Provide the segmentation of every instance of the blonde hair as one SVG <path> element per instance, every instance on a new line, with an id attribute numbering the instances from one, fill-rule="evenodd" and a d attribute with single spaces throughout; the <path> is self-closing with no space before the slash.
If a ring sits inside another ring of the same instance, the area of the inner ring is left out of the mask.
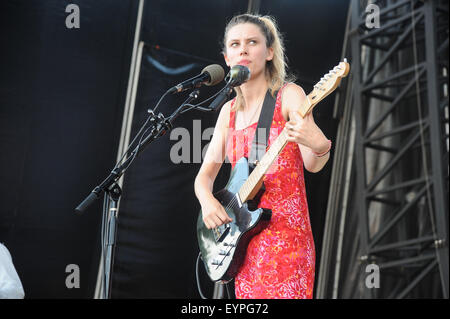
<path id="1" fill-rule="evenodd" d="M 226 54 L 226 40 L 228 31 L 234 26 L 245 23 L 251 23 L 257 25 L 260 29 L 266 40 L 266 48 L 273 48 L 273 59 L 266 62 L 266 76 L 271 94 L 275 97 L 275 93 L 280 89 L 287 80 L 287 59 L 285 56 L 285 50 L 282 36 L 279 31 L 275 19 L 272 17 L 267 15 L 263 16 L 251 14 L 243 14 L 234 17 L 230 20 L 225 29 L 223 43 L 223 53 Z M 243 108 L 244 101 L 240 87 L 235 87 L 234 89 L 236 93 L 236 101 L 233 107 L 233 110 L 237 110 Z M 293 79 L 289 79 L 289 81 L 293 81 Z"/>

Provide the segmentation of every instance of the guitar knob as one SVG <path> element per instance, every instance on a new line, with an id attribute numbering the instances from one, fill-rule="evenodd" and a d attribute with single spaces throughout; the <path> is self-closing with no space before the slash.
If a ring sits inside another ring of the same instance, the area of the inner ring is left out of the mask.
<path id="1" fill-rule="evenodd" d="M 224 250 L 220 250 L 219 255 L 228 256 L 229 255 L 228 251 Z"/>
<path id="2" fill-rule="evenodd" d="M 222 265 L 222 262 L 221 262 L 217 260 L 214 260 L 210 263 L 213 265 L 219 266 Z"/>

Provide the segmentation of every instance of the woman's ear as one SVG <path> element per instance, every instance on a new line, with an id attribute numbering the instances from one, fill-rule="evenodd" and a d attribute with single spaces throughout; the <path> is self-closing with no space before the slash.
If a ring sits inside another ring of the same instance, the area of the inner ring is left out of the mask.
<path id="1" fill-rule="evenodd" d="M 270 61 L 273 60 L 274 55 L 274 51 L 272 47 L 269 47 L 268 50 L 268 55 L 266 59 L 266 61 Z"/>

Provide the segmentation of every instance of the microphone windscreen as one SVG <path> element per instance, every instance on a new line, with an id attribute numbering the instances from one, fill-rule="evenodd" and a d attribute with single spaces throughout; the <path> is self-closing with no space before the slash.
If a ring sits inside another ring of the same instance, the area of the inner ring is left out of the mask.
<path id="1" fill-rule="evenodd" d="M 210 76 L 210 80 L 206 83 L 204 83 L 208 86 L 212 86 L 215 85 L 219 83 L 223 80 L 225 75 L 224 70 L 221 65 L 216 64 L 212 64 L 204 68 L 201 73 L 208 73 Z"/>
<path id="2" fill-rule="evenodd" d="M 250 71 L 248 67 L 241 65 L 235 65 L 230 69 L 229 76 L 231 83 L 232 86 L 239 86 L 245 82 L 250 79 Z"/>

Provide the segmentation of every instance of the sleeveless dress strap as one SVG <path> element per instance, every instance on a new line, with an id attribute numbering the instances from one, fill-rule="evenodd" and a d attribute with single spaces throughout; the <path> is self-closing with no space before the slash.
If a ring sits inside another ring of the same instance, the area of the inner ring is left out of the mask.
<path id="1" fill-rule="evenodd" d="M 232 111 L 232 109 L 236 100 L 236 98 L 234 98 L 231 103 L 230 108 L 229 124 L 229 128 L 231 129 L 235 129 L 235 111 Z"/>

